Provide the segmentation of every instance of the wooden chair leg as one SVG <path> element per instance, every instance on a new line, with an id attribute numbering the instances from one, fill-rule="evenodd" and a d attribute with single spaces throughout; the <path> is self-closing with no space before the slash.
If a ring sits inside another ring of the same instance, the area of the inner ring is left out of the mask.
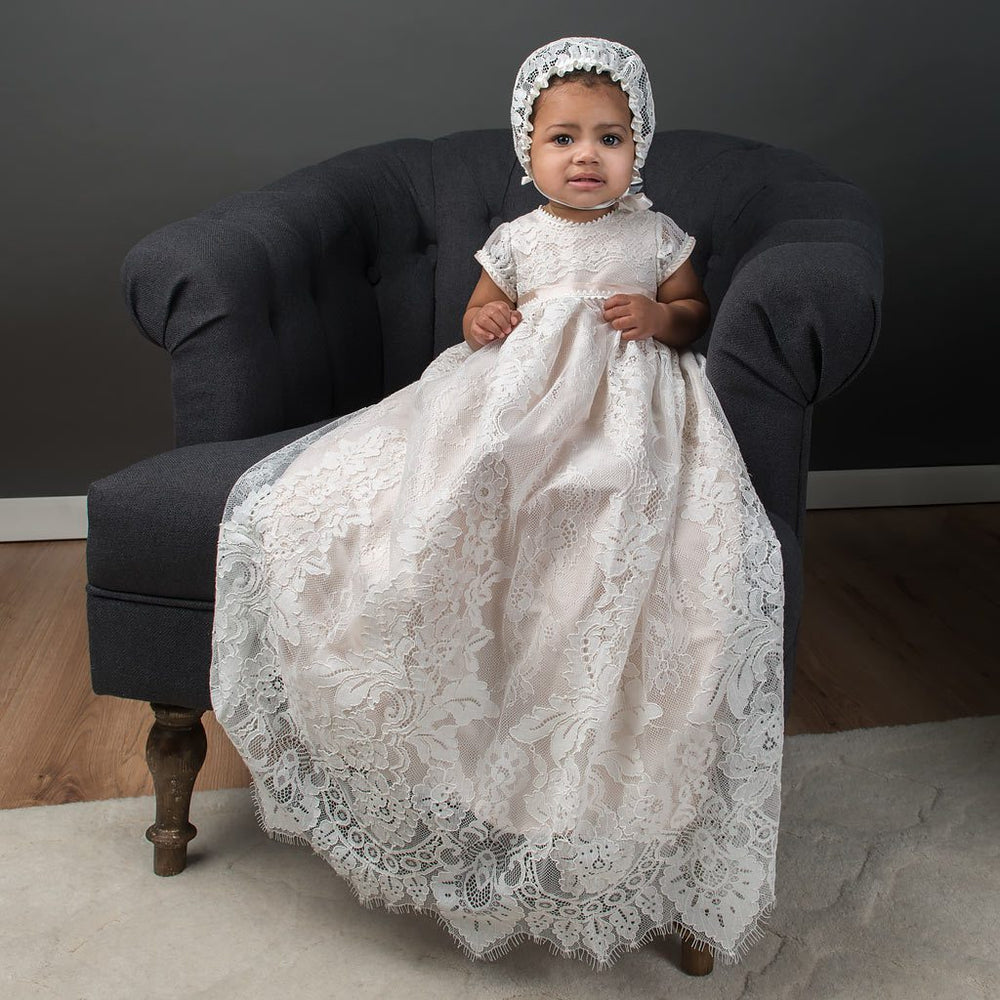
<path id="1" fill-rule="evenodd" d="M 197 833 L 197 828 L 188 821 L 190 804 L 194 783 L 206 756 L 207 744 L 205 731 L 200 718 L 204 711 L 150 702 L 156 718 L 149 732 L 146 748 L 146 760 L 153 778 L 156 797 L 156 822 L 146 830 L 146 838 L 154 844 L 154 873 L 163 877 L 183 872 L 187 859 L 187 844 Z"/>
<path id="2" fill-rule="evenodd" d="M 711 952 L 707 946 L 696 941 L 681 931 L 681 968 L 686 974 L 694 976 L 701 976 L 710 974 L 713 970 L 714 962 Z"/>

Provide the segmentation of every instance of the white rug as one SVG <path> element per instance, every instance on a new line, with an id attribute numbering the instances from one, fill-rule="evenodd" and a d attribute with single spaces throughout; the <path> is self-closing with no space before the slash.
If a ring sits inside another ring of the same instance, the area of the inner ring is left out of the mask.
<path id="1" fill-rule="evenodd" d="M 677 938 L 656 939 L 602 972 L 528 941 L 494 962 L 469 960 L 432 916 L 364 908 L 341 879 L 307 847 L 272 842 L 257 826 L 247 789 L 194 793 L 191 818 L 200 831 L 189 847 L 189 868 L 179 876 L 163 879 L 152 874 L 152 847 L 142 835 L 155 814 L 151 797 L 0 811 L 0 997 L 80 1000 L 286 997 L 290 1000 L 401 998 L 408 1000 L 588 1000 L 594 998 L 714 997 L 905 1000 L 1000 997 L 1000 716 L 787 738 L 783 768 L 783 801 L 777 871 L 777 905 L 766 936 L 737 968 L 718 964 L 710 977 L 690 978 L 679 970 Z"/>

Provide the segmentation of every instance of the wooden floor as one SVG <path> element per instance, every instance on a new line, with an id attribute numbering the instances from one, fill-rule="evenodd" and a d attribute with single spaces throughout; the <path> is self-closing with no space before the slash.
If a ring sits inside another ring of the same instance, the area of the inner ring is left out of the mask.
<path id="1" fill-rule="evenodd" d="M 808 511 L 805 542 L 806 585 L 788 734 L 906 724 L 968 716 L 1000 714 L 1000 670 L 996 626 L 1000 613 L 1000 503 L 964 505 Z M 0 808 L 153 794 L 143 752 L 152 714 L 147 703 L 91 694 L 85 604 L 85 541 L 0 542 Z M 210 711 L 204 715 L 210 750 L 195 789 L 247 786 L 250 776 Z"/>

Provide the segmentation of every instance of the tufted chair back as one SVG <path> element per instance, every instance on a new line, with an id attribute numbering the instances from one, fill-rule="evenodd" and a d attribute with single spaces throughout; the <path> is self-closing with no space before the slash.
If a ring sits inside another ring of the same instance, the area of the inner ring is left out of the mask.
<path id="1" fill-rule="evenodd" d="M 437 354 L 462 339 L 461 317 L 480 271 L 473 255 L 496 225 L 531 210 L 543 200 L 533 185 L 523 185 L 508 129 L 458 132 L 435 140 L 403 139 L 352 150 L 290 174 L 256 191 L 238 193 L 193 217 L 163 227 L 135 245 L 121 267 L 125 296 L 139 329 L 171 354 L 176 446 L 248 438 L 313 424 L 374 402 L 414 381 Z M 712 327 L 694 347 L 708 356 L 709 372 L 765 501 L 801 534 L 805 488 L 780 499 L 773 484 L 805 478 L 811 405 L 845 386 L 863 366 L 874 347 L 881 309 L 881 228 L 875 208 L 862 190 L 800 153 L 709 131 L 679 130 L 657 133 L 643 174 L 654 208 L 669 214 L 699 241 L 691 258 L 712 305 Z M 800 463 L 796 469 L 777 457 L 774 426 L 798 421 L 784 453 Z"/>

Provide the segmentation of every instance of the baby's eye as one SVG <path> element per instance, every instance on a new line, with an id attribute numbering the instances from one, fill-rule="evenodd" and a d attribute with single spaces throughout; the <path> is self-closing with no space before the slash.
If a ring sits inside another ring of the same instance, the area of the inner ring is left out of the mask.
<path id="1" fill-rule="evenodd" d="M 610 139 L 614 141 L 610 144 L 612 148 L 623 141 L 620 136 L 608 133 L 601 138 L 604 140 Z M 566 139 L 572 141 L 572 137 L 567 134 L 559 134 L 554 136 L 552 141 L 558 145 L 567 145 L 559 140 Z"/>

